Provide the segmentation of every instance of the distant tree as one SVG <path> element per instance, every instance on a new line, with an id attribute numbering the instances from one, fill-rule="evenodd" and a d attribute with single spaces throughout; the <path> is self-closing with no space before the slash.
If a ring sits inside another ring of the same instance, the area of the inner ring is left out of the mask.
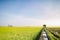
<path id="1" fill-rule="evenodd" d="M 8 27 L 12 27 L 13 26 L 8 24 Z"/>
<path id="2" fill-rule="evenodd" d="M 43 27 L 46 28 L 46 25 L 44 23 Z"/>

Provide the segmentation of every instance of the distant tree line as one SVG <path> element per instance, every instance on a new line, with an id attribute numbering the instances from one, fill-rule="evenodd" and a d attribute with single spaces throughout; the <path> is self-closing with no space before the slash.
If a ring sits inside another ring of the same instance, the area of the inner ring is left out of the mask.
<path id="1" fill-rule="evenodd" d="M 8 24 L 8 27 L 12 27 L 13 26 Z"/>

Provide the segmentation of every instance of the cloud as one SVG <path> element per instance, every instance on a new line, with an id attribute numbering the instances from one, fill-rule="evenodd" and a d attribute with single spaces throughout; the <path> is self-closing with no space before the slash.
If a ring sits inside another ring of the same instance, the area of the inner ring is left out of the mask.
<path id="1" fill-rule="evenodd" d="M 46 3 L 41 3 L 37 2 L 39 3 L 34 3 L 27 5 L 24 9 L 20 10 L 22 11 L 18 13 L 22 13 L 20 14 L 26 16 L 24 17 L 28 17 L 33 18 L 31 17 L 36 18 L 46 19 L 51 18 L 59 18 L 60 16 L 60 8 L 59 4 L 58 6 L 56 2 L 55 5 L 53 1 L 53 3 L 49 2 L 51 3 L 47 2 L 48 3 L 44 2 Z"/>
<path id="2" fill-rule="evenodd" d="M 8 25 L 9 23 L 10 25 L 21 25 L 24 26 L 24 25 L 43 25 L 43 24 L 47 24 L 47 25 L 60 25 L 60 21 L 59 20 L 60 20 L 60 5 L 57 5 L 57 3 L 54 4 L 54 2 L 52 3 L 51 2 L 48 2 L 46 3 L 46 2 L 43 3 L 43 2 L 40 3 L 40 2 L 34 2 L 34 3 L 30 3 L 26 5 L 25 6 L 23 5 L 24 8 L 21 8 L 21 9 L 20 8 L 17 10 L 17 8 L 16 9 L 14 9 L 15 11 L 12 10 L 12 12 L 6 10 L 7 12 L 5 12 L 3 11 L 3 14 L 1 14 L 1 20 L 0 20 L 0 25 Z M 19 4 L 17 6 L 19 6 Z M 11 9 L 13 9 L 12 7 Z M 15 7 L 14 7 L 15 8 Z M 8 8 L 7 8 L 8 9 Z M 15 12 L 16 11 L 16 12 Z"/>
<path id="3" fill-rule="evenodd" d="M 40 25 L 40 23 L 42 23 L 39 19 L 29 18 L 25 18 L 24 16 L 20 16 L 8 14 L 4 16 L 7 16 L 7 19 L 3 20 L 0 21 L 0 25 L 9 25 L 7 24 L 14 25 Z M 10 17 L 10 15 L 11 15 L 11 16 Z"/>
<path id="4" fill-rule="evenodd" d="M 24 26 L 30 26 L 28 25 L 33 26 L 37 26 L 38 25 L 39 26 L 45 24 L 50 25 L 60 25 L 59 22 L 60 24 L 60 21 L 57 19 L 46 19 L 42 20 L 44 19 L 31 18 L 27 18 L 21 15 L 21 16 L 9 14 L 8 14 L 4 16 L 7 16 L 7 19 L 5 19 L 1 21 L 0 20 L 0 25 L 8 25 L 8 24 L 16 26 L 15 25 L 19 26 L 17 25 Z"/>

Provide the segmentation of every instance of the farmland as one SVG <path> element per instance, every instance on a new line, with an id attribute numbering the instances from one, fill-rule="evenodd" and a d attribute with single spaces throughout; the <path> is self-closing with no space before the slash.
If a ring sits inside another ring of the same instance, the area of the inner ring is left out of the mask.
<path id="1" fill-rule="evenodd" d="M 41 32 L 42 29 L 46 31 L 47 35 L 46 33 L 48 40 L 59 40 L 60 38 L 60 27 L 46 27 L 46 29 L 45 29 L 41 27 L 29 27 L 31 26 L 27 27 L 29 26 L 25 27 L 14 27 L 16 26 L 12 27 L 5 26 L 1 27 L 0 25 L 0 40 L 36 40 L 42 39 L 42 36 L 41 38 L 42 35 L 40 34 L 42 34 L 42 30 Z M 41 35 L 41 36 L 38 36 L 40 35 Z M 37 38 L 38 39 L 36 39 L 36 38 Z"/>
<path id="2" fill-rule="evenodd" d="M 37 35 L 40 31 L 42 28 L 38 27 L 0 27 L 0 40 L 34 40 L 35 39 Z"/>
<path id="3" fill-rule="evenodd" d="M 52 40 L 52 39 L 57 40 L 59 40 L 60 38 L 60 27 L 49 27 L 51 28 L 47 28 L 48 33 L 47 31 L 47 34 L 51 37 L 48 37 Z"/>
<path id="4" fill-rule="evenodd" d="M 52 27 L 48 28 L 50 31 L 53 31 L 60 34 L 60 27 Z"/>

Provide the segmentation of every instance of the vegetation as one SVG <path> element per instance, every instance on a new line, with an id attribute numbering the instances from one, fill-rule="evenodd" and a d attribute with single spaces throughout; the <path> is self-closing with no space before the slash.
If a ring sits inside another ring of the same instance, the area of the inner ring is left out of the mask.
<path id="1" fill-rule="evenodd" d="M 57 33 L 60 34 L 60 27 L 49 27 L 51 28 L 46 28 L 49 30 Z"/>
<path id="2" fill-rule="evenodd" d="M 52 33 L 47 30 L 46 30 L 49 40 L 59 40 L 59 39 L 55 37 Z"/>
<path id="3" fill-rule="evenodd" d="M 23 27 L 18 27 L 12 26 L 14 27 L 4 26 L 0 26 L 0 40 L 35 40 L 41 37 L 39 35 L 41 34 L 42 28 L 43 27 L 29 27 L 31 26 Z M 47 33 L 49 40 L 59 40 L 60 38 L 60 27 L 51 27 L 47 28 L 46 26 L 45 30 Z M 58 36 L 58 37 L 57 38 L 57 36 Z"/>
<path id="4" fill-rule="evenodd" d="M 47 29 L 49 31 L 46 33 L 51 36 L 53 35 L 54 37 L 52 37 L 51 39 L 54 38 L 54 39 L 59 40 L 60 39 L 60 27 L 49 27 Z M 49 33 L 50 32 L 50 34 Z M 51 35 L 50 34 L 51 34 Z"/>
<path id="5" fill-rule="evenodd" d="M 38 27 L 0 27 L 0 40 L 34 40 L 42 28 Z"/>

